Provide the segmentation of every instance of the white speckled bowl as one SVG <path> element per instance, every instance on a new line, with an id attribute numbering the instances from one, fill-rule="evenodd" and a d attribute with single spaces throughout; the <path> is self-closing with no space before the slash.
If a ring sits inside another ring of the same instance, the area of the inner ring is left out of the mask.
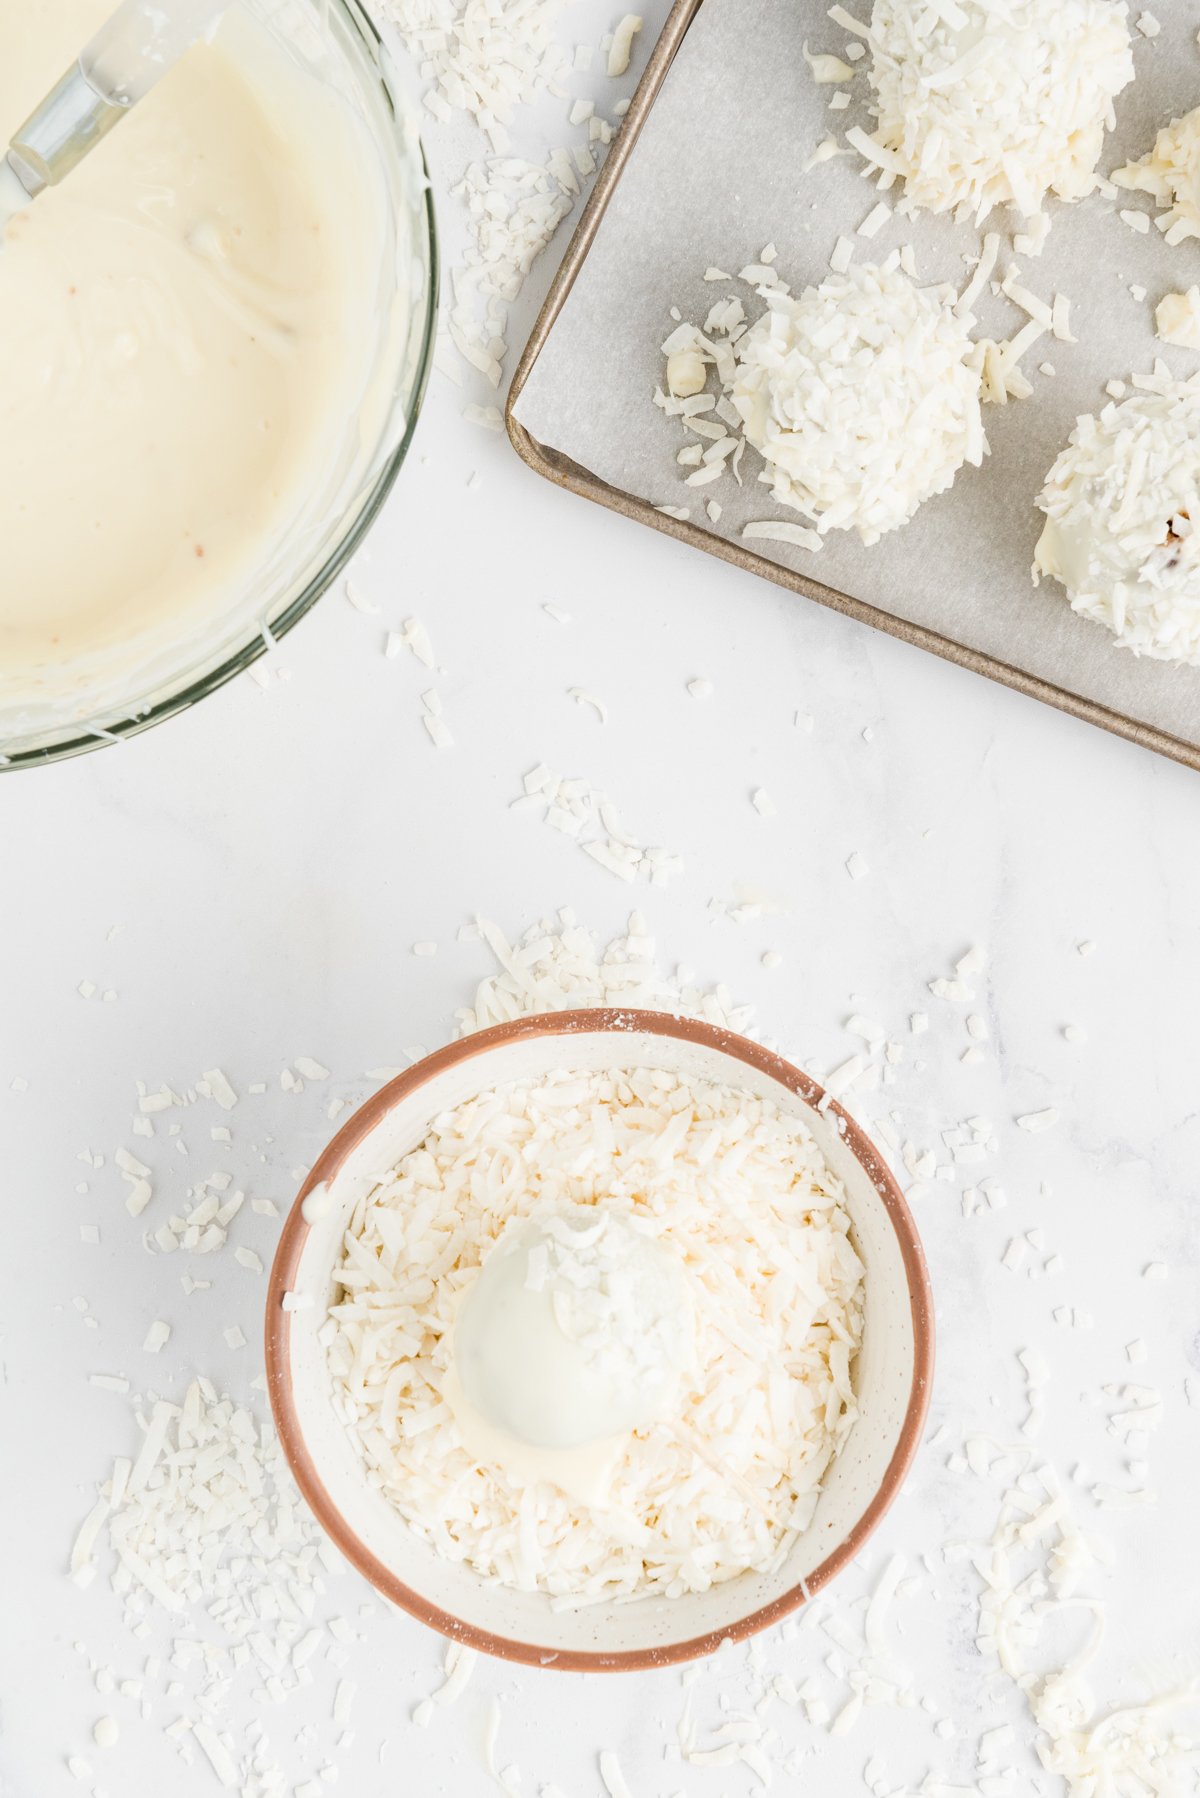
<path id="1" fill-rule="evenodd" d="M 933 1313 L 926 1266 L 914 1223 L 896 1183 L 867 1138 L 834 1102 L 817 1111 L 823 1090 L 782 1058 L 731 1032 L 661 1012 L 588 1010 L 535 1016 L 479 1032 L 432 1055 L 381 1090 L 344 1126 L 317 1161 L 285 1225 L 269 1282 L 266 1352 L 270 1398 L 286 1455 L 310 1507 L 339 1548 L 387 1597 L 445 1635 L 512 1660 L 573 1670 L 634 1670 L 692 1658 L 772 1625 L 827 1584 L 862 1545 L 896 1494 L 915 1453 L 928 1403 L 933 1361 Z M 318 1341 L 346 1219 L 359 1196 L 422 1139 L 434 1114 L 500 1082 L 533 1079 L 551 1070 L 638 1067 L 675 1070 L 769 1097 L 806 1124 L 846 1188 L 855 1244 L 866 1266 L 864 1339 L 853 1377 L 861 1412 L 826 1479 L 812 1523 L 776 1573 L 742 1575 L 703 1594 L 554 1612 L 545 1597 L 486 1584 L 469 1569 L 440 1559 L 368 1485 L 348 1434 L 333 1415 L 324 1353 Z M 311 1224 L 302 1216 L 302 1201 L 321 1182 L 334 1202 Z M 282 1310 L 287 1290 L 313 1297 L 308 1309 Z"/>

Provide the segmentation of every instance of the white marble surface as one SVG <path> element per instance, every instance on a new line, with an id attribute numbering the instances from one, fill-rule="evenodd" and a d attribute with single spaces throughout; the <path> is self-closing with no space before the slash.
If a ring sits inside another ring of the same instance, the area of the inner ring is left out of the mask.
<path id="1" fill-rule="evenodd" d="M 853 1010 L 880 1018 L 907 1051 L 887 1093 L 869 1075 L 847 1101 L 868 1123 L 896 1108 L 904 1135 L 948 1158 L 937 1131 L 972 1114 L 994 1121 L 997 1153 L 914 1199 L 936 1286 L 941 1349 L 931 1433 L 904 1495 L 843 1586 L 847 1615 L 893 1552 L 904 1552 L 923 1583 L 891 1613 L 894 1657 L 954 1727 L 919 1709 L 871 1709 L 840 1739 L 777 1703 L 766 1721 L 802 1769 L 775 1789 L 852 1795 L 873 1755 L 886 1791 L 930 1779 L 973 1792 L 979 1731 L 1012 1721 L 1013 1796 L 1035 1789 L 1034 1733 L 1019 1695 L 974 1649 L 977 1574 L 943 1545 L 989 1535 L 1005 1480 L 954 1477 L 945 1462 L 972 1430 L 1013 1442 L 1026 1411 L 1018 1349 L 1040 1345 L 1053 1369 L 1037 1448 L 1066 1475 L 1081 1460 L 1080 1515 L 1112 1543 L 1113 1566 L 1096 1584 L 1115 1622 L 1095 1671 L 1099 1707 L 1162 1689 L 1196 1666 L 1194 1484 L 1200 1433 L 1196 1264 L 1199 1137 L 1195 1016 L 1200 987 L 1198 777 L 558 493 L 458 414 L 464 397 L 436 378 L 412 462 L 354 575 L 380 614 L 364 617 L 335 590 L 278 652 L 290 678 L 264 691 L 245 678 L 185 717 L 118 749 L 0 782 L 4 938 L 0 1086 L 7 1220 L 3 1329 L 5 1609 L 0 1789 L 10 1798 L 79 1793 L 63 1757 L 84 1753 L 108 1798 L 216 1792 L 207 1767 L 184 1768 L 161 1730 L 181 1707 L 97 1696 L 87 1658 L 135 1676 L 143 1659 L 103 1581 L 80 1593 L 64 1576 L 71 1536 L 112 1456 L 134 1440 L 128 1400 L 88 1386 L 96 1369 L 175 1395 L 197 1369 L 242 1396 L 256 1374 L 262 1282 L 224 1254 L 197 1268 L 213 1289 L 184 1298 L 181 1259 L 147 1256 L 111 1157 L 125 1143 L 155 1165 L 161 1213 L 203 1172 L 207 1109 L 188 1121 L 194 1156 L 130 1136 L 137 1080 L 183 1087 L 217 1063 L 240 1089 L 263 1078 L 272 1090 L 233 1114 L 233 1147 L 210 1145 L 212 1165 L 283 1203 L 328 1132 L 327 1097 L 364 1093 L 363 1071 L 443 1039 L 488 959 L 455 932 L 479 908 L 511 932 L 566 903 L 605 937 L 639 904 L 663 952 L 758 1004 L 763 1028 L 819 1073 L 857 1047 L 843 1026 Z M 668 1756 L 684 1698 L 679 1675 L 582 1678 L 481 1665 L 457 1708 L 416 1729 L 411 1707 L 438 1682 L 441 1644 L 346 1575 L 330 1608 L 362 1619 L 354 1745 L 337 1754 L 341 1792 L 472 1798 L 496 1790 L 481 1749 L 488 1699 L 502 1698 L 499 1763 L 521 1768 L 521 1792 L 600 1798 L 599 1749 L 616 1749 L 633 1798 L 740 1798 L 760 1787 L 749 1767 L 686 1767 Z M 634 832 L 682 852 L 687 872 L 665 889 L 627 889 L 511 800 L 538 759 L 609 789 Z M 702 1737 L 721 1720 L 718 1695 L 757 1697 L 756 1659 L 845 1700 L 819 1626 L 705 1667 L 691 1695 Z M 306 1690 L 263 1721 L 298 1778 L 327 1757 L 334 1672 L 322 1657 Z M 1141 1480 L 1106 1433 L 1100 1386 L 1129 1377 L 1160 1386 L 1166 1410 Z M 416 611 L 431 629 L 453 749 L 434 751 L 419 720 L 429 676 L 410 656 L 384 660 L 383 631 Z M 936 1001 L 925 988 L 974 942 L 988 953 L 973 1006 Z M 739 927 L 709 909 L 744 883 L 776 896 L 783 909 Z M 1086 1485 L 1097 1479 L 1153 1489 L 1153 1505 L 1093 1513 Z M 329 1085 L 281 1093 L 278 1070 L 300 1053 L 332 1068 Z M 982 1172 L 1007 1190 L 1005 1208 L 964 1218 L 959 1193 Z M 999 1264 L 1009 1239 L 1040 1228 L 1046 1245 L 1015 1272 Z M 987 1020 L 986 1058 L 963 1066 L 966 1009 Z M 269 1257 L 275 1224 L 245 1212 L 234 1231 Z M 443 190 L 467 139 L 453 132 L 433 147 Z M 1062 1120 L 1043 1136 L 1017 1129 L 1016 1115 L 1054 1105 Z M 122 1723 L 116 1748 L 93 1749 L 91 1725 L 108 1711 Z M 608 702 L 608 725 L 566 696 L 576 684 Z M 158 1316 L 174 1333 L 156 1360 L 140 1344 Z M 1093 1314 L 1090 1331 L 1054 1323 L 1064 1304 Z M 233 1353 L 220 1332 L 236 1319 L 251 1342 Z M 930 1034 L 910 1039 L 908 1013 L 928 1010 Z M 1124 1346 L 1138 1337 L 1149 1359 L 1131 1372 Z M 778 806 L 769 820 L 749 800 L 761 786 Z M 688 697 L 695 675 L 714 681 L 711 700 Z M 317 1740 L 306 1755 L 294 1737 L 311 1717 Z M 844 865 L 857 850 L 870 870 L 855 882 Z"/>

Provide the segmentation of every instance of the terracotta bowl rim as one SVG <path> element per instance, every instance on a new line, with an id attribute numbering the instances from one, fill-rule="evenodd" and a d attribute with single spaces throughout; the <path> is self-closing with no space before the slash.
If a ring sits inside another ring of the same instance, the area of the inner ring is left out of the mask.
<path id="1" fill-rule="evenodd" d="M 724 1640 L 740 1641 L 775 1625 L 825 1587 L 860 1550 L 895 1498 L 915 1457 L 930 1399 L 934 1364 L 934 1308 L 927 1266 L 915 1221 L 894 1177 L 866 1133 L 818 1083 L 780 1055 L 731 1030 L 694 1018 L 656 1010 L 598 1007 L 531 1015 L 483 1028 L 428 1055 L 375 1092 L 341 1127 L 312 1166 L 285 1220 L 271 1270 L 266 1299 L 265 1350 L 269 1400 L 283 1451 L 304 1499 L 341 1554 L 389 1600 L 445 1637 L 505 1660 L 564 1671 L 640 1671 L 673 1665 L 712 1653 Z M 777 1598 L 720 1629 L 683 1641 L 628 1651 L 557 1650 L 476 1628 L 437 1606 L 399 1579 L 356 1535 L 329 1494 L 301 1431 L 293 1386 L 290 1351 L 292 1314 L 283 1309 L 282 1296 L 292 1287 L 310 1227 L 301 1214 L 304 1199 L 317 1185 L 334 1179 L 351 1153 L 396 1105 L 448 1069 L 520 1040 L 605 1033 L 659 1035 L 717 1050 L 771 1078 L 839 1122 L 841 1138 L 867 1174 L 884 1205 L 897 1238 L 910 1298 L 914 1345 L 913 1379 L 897 1444 L 877 1491 L 853 1528 L 807 1578 Z"/>

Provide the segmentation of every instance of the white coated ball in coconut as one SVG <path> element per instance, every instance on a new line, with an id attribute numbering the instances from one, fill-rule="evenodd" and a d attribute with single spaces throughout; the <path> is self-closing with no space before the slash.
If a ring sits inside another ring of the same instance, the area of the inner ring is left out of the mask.
<path id="1" fill-rule="evenodd" d="M 1121 404 L 1108 404 L 1098 416 L 1082 415 L 1049 473 L 1038 502 L 1047 519 L 1035 553 L 1034 579 L 1044 574 L 1062 582 L 1074 611 L 1107 626 L 1120 646 L 1153 658 L 1200 666 L 1200 388 L 1165 377 L 1153 391 L 1138 391 Z"/>
<path id="2" fill-rule="evenodd" d="M 855 530 L 867 545 L 908 521 L 923 501 L 949 488 L 963 463 L 979 464 L 987 450 L 980 409 L 980 376 L 974 361 L 969 318 L 954 314 L 952 289 L 919 287 L 898 269 L 863 265 L 794 297 L 767 293 L 765 313 L 736 345 L 737 369 L 730 396 L 744 424 L 746 439 L 763 455 L 774 498 L 802 512 L 823 534 L 834 529 Z"/>
<path id="3" fill-rule="evenodd" d="M 585 1446 L 649 1425 L 674 1410 L 684 1370 L 692 1361 L 693 1322 L 691 1301 L 679 1262 L 630 1217 L 611 1207 L 593 1204 L 555 1207 L 521 1220 L 496 1243 L 466 1295 L 455 1329 L 454 1350 L 463 1392 L 479 1417 L 517 1442 L 557 1451 Z"/>
<path id="4" fill-rule="evenodd" d="M 1112 100 L 1134 77 L 1126 8 L 1109 0 L 950 0 L 936 8 L 924 0 L 874 0 L 869 38 L 878 160 L 905 179 L 907 198 L 935 213 L 966 205 L 981 220 L 995 205 L 1012 205 L 1028 217 L 1037 212 L 1048 191 L 1073 201 L 1091 192 L 1105 132 L 1114 122 Z"/>

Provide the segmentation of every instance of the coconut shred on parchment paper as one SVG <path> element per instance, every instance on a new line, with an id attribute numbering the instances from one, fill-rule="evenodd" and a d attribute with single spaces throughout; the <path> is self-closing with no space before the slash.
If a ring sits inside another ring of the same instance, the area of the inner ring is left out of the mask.
<path id="1" fill-rule="evenodd" d="M 855 124 L 871 129 L 864 59 L 851 83 L 815 84 L 801 47 L 843 54 L 849 36 L 819 5 L 763 0 L 704 0 L 610 201 L 594 242 L 515 409 L 536 441 L 571 458 L 617 489 L 661 505 L 689 507 L 693 523 L 734 542 L 752 520 L 802 518 L 771 500 L 752 450 L 743 459 L 741 488 L 730 476 L 696 491 L 685 486 L 675 458 L 686 438 L 651 402 L 663 374 L 662 342 L 673 328 L 671 306 L 701 325 L 715 300 L 736 292 L 753 318 L 762 304 L 735 273 L 776 243 L 779 275 L 795 292 L 826 277 L 838 237 L 852 238 L 857 262 L 881 262 L 890 250 L 911 242 L 921 282 L 963 285 L 980 250 L 982 231 L 946 217 L 893 215 L 870 240 L 854 235 L 880 198 L 859 155 L 840 156 L 803 172 L 815 145 Z M 950 492 L 927 502 L 909 524 L 865 550 L 850 532 L 831 532 L 819 553 L 760 540 L 750 546 L 792 570 L 1183 741 L 1200 747 L 1200 670 L 1153 664 L 1115 648 L 1107 631 L 1073 614 L 1057 582 L 1033 586 L 1029 569 L 1043 520 L 1034 500 L 1077 415 L 1107 404 L 1106 383 L 1148 370 L 1157 354 L 1180 376 L 1196 369 L 1197 356 L 1156 342 L 1152 309 L 1163 295 L 1200 279 L 1200 244 L 1165 245 L 1154 226 L 1139 234 L 1119 217 L 1121 210 L 1154 213 L 1149 197 L 1121 190 L 1116 200 L 1097 193 L 1075 206 L 1047 200 L 1052 229 L 1040 258 L 1013 252 L 1019 216 L 996 209 L 982 227 L 1003 235 L 994 279 L 1016 260 L 1025 286 L 1047 301 L 1068 295 L 1073 344 L 1045 335 L 1022 359 L 1033 397 L 984 412 L 991 453 L 980 469 L 963 468 Z M 1116 100 L 1117 130 L 1107 135 L 1099 166 L 1102 176 L 1150 150 L 1157 128 L 1200 103 L 1196 0 L 1160 0 L 1156 37 L 1132 31 L 1137 77 Z M 985 294 L 976 305 L 980 335 L 1009 337 L 1026 319 L 1009 301 Z M 735 274 L 727 285 L 703 280 L 712 264 Z M 848 109 L 829 110 L 838 87 L 852 95 Z M 716 526 L 705 521 L 710 498 L 723 507 Z M 882 196 L 894 208 L 900 186 Z"/>

